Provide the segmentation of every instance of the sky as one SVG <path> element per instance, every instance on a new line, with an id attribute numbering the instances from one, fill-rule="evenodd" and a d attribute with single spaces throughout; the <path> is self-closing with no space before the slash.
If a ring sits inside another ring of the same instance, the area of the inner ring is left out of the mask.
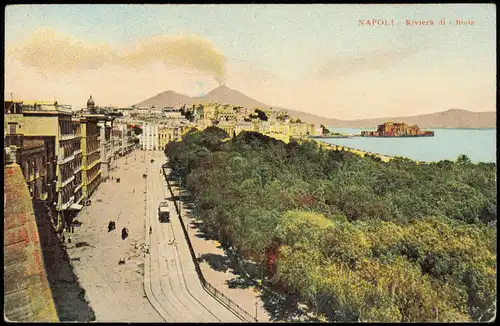
<path id="1" fill-rule="evenodd" d="M 283 5 L 10 5 L 5 8 L 5 98 L 19 100 L 56 100 L 62 104 L 70 104 L 75 109 L 83 108 L 91 94 L 99 106 L 129 106 L 169 89 L 190 96 L 200 96 L 223 84 L 266 104 L 339 119 L 356 119 L 425 114 L 456 108 L 474 111 L 496 111 L 496 8 L 493 4 L 335 5 L 331 4 Z M 417 24 L 432 21 L 432 25 Z"/>

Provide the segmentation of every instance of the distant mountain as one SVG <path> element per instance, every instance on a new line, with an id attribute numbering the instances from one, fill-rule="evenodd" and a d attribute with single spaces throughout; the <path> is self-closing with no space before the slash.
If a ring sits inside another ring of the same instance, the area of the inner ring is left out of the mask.
<path id="1" fill-rule="evenodd" d="M 375 127 L 379 124 L 390 121 L 393 122 L 402 122 L 407 124 L 416 125 L 422 128 L 496 128 L 496 112 L 475 112 L 459 109 L 451 109 L 446 111 L 428 114 L 398 117 L 389 117 L 372 119 L 352 120 L 338 120 L 332 123 L 327 123 L 329 126 L 355 128 Z"/>
<path id="2" fill-rule="evenodd" d="M 371 128 L 377 125 L 388 121 L 397 122 L 403 122 L 409 124 L 415 124 L 422 128 L 496 128 L 496 112 L 475 112 L 459 109 L 451 109 L 446 111 L 428 114 L 402 117 L 390 117 L 370 119 L 350 120 L 342 120 L 324 117 L 299 111 L 287 110 L 291 116 L 296 117 L 305 122 L 335 127 L 360 128 Z M 201 104 L 206 104 L 212 102 L 223 104 L 229 104 L 242 106 L 248 108 L 270 108 L 271 106 L 262 103 L 226 86 L 219 86 L 204 96 L 202 97 L 191 97 L 171 91 L 166 91 L 140 102 L 135 106 L 149 106 L 162 107 L 182 105 Z M 272 106 L 273 108 L 278 110 L 283 108 Z"/>

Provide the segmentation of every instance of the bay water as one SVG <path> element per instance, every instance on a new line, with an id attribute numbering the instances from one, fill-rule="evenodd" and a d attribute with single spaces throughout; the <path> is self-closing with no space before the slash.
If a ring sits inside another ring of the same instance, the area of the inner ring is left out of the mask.
<path id="1" fill-rule="evenodd" d="M 429 162 L 444 160 L 455 161 L 459 155 L 464 154 L 468 156 L 473 163 L 484 162 L 491 162 L 496 163 L 496 129 L 431 129 L 424 129 L 434 131 L 434 137 L 363 137 L 341 138 L 330 138 L 316 139 L 325 143 L 345 146 L 365 151 L 369 151 L 390 156 L 400 156 L 420 161 Z M 370 128 L 344 128 L 326 127 L 332 132 L 336 132 L 344 134 L 359 134 L 361 130 L 376 130 L 376 127 Z"/>

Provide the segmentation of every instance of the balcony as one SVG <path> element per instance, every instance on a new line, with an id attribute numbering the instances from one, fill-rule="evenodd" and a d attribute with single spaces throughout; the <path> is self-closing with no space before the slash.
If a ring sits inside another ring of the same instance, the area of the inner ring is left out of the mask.
<path id="1" fill-rule="evenodd" d="M 59 188 L 64 188 L 64 187 L 75 179 L 75 177 L 73 174 L 71 177 L 66 180 L 61 184 Z"/>
<path id="2" fill-rule="evenodd" d="M 83 169 L 83 165 L 78 166 L 77 168 L 75 168 L 74 172 L 75 174 L 79 172 Z"/>
<path id="3" fill-rule="evenodd" d="M 97 148 L 88 152 L 87 155 L 88 156 L 101 150 L 100 146 L 99 148 L 98 146 Z"/>
<path id="4" fill-rule="evenodd" d="M 76 155 L 82 153 L 82 149 L 81 148 L 79 149 L 74 150 L 73 155 Z"/>
<path id="5" fill-rule="evenodd" d="M 75 193 L 80 189 L 81 189 L 83 185 L 83 181 L 74 189 L 74 193 Z"/>
<path id="6" fill-rule="evenodd" d="M 62 203 L 59 208 L 61 210 L 65 210 L 74 203 L 74 199 L 75 197 L 73 196 L 72 195 L 66 203 Z"/>
<path id="7" fill-rule="evenodd" d="M 100 170 L 88 181 L 87 185 L 93 184 L 92 183 L 97 177 L 98 176 L 101 174 L 101 170 Z"/>
<path id="8" fill-rule="evenodd" d="M 61 165 L 67 163 L 71 161 L 75 158 L 75 155 L 73 154 L 65 158 L 60 158 L 58 161 L 58 165 Z"/>
<path id="9" fill-rule="evenodd" d="M 72 133 L 70 134 L 61 134 L 60 140 L 62 141 L 74 139 L 76 138 L 76 134 Z"/>
<path id="10" fill-rule="evenodd" d="M 87 167 L 86 169 L 87 171 L 93 168 L 96 164 L 101 162 L 101 160 L 99 159 L 97 159 L 88 166 Z"/>
<path id="11" fill-rule="evenodd" d="M 77 199 L 75 203 L 77 204 L 81 203 L 85 196 L 82 192 L 82 196 L 81 194 L 80 198 Z"/>

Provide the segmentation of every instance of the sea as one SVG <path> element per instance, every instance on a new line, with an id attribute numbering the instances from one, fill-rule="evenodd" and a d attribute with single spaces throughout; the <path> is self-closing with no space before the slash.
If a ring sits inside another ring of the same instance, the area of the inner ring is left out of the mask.
<path id="1" fill-rule="evenodd" d="M 391 156 L 400 156 L 420 161 L 429 162 L 444 160 L 455 161 L 459 155 L 466 154 L 474 163 L 483 162 L 491 162 L 496 163 L 496 128 L 490 129 L 422 129 L 434 131 L 434 137 L 407 137 L 395 138 L 373 137 L 331 138 L 316 139 L 325 143 L 345 146 L 365 151 L 368 151 Z M 345 134 L 359 134 L 363 130 L 376 130 L 376 127 L 366 128 L 343 128 L 327 127 L 329 131 Z"/>

